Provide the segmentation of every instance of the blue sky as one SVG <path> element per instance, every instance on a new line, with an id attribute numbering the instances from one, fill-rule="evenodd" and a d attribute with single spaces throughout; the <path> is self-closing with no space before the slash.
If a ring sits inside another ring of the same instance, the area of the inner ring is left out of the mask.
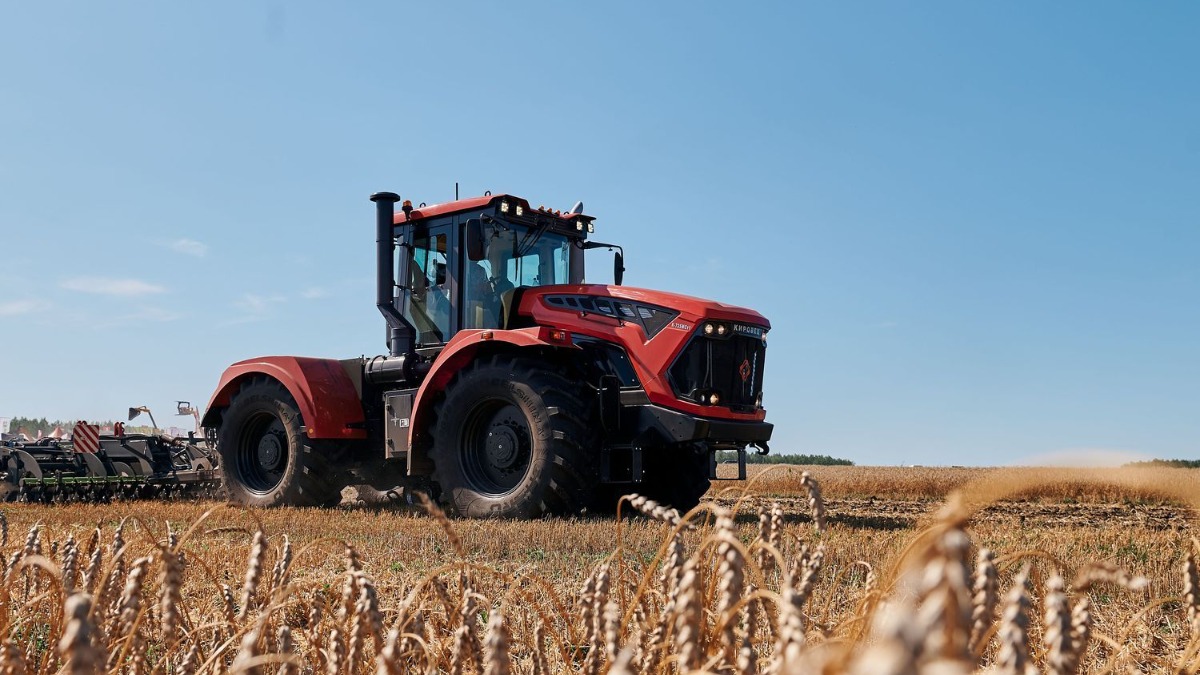
<path id="1" fill-rule="evenodd" d="M 164 419 L 178 397 L 204 403 L 227 363 L 267 352 L 346 357 L 383 350 L 383 325 L 372 300 L 373 225 L 368 193 L 385 188 L 430 203 L 491 189 L 563 209 L 581 199 L 598 219 L 596 237 L 625 244 L 629 284 L 684 292 L 754 307 L 773 320 L 765 397 L 779 452 L 829 453 L 867 464 L 994 464 L 1074 449 L 1133 452 L 1162 457 L 1200 457 L 1200 201 L 1200 45 L 1196 4 L 890 3 L 481 3 L 79 3 L 10 3 L 0 23 L 0 414 L 111 418 L 130 405 L 149 404 Z M 597 252 L 590 280 L 608 281 L 608 258 Z"/>

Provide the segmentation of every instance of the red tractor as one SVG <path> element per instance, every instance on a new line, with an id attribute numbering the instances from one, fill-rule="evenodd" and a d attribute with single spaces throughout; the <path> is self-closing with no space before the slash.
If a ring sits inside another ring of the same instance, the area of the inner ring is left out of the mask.
<path id="1" fill-rule="evenodd" d="M 736 451 L 742 480 L 747 446 L 765 454 L 773 426 L 765 421 L 762 388 L 768 321 L 755 311 L 680 295 L 621 286 L 624 258 L 619 246 L 589 241 L 594 219 L 582 213 L 582 203 L 569 213 L 537 208 L 517 196 L 489 195 L 415 209 L 391 192 L 372 195 L 377 209 L 377 305 L 387 324 L 388 355 L 340 360 L 275 355 L 238 362 L 225 371 L 201 421 L 216 444 L 230 500 L 252 506 L 336 505 L 346 484 L 426 489 L 460 515 L 525 518 L 613 508 L 619 495 L 635 491 L 685 510 L 697 504 L 716 475 L 716 451 Z M 614 249 L 615 286 L 584 284 L 584 251 L 593 248 Z"/>

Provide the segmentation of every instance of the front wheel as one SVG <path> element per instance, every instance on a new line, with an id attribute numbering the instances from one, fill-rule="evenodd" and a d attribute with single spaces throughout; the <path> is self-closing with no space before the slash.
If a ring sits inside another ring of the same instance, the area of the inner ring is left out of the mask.
<path id="1" fill-rule="evenodd" d="M 449 387 L 439 407 L 433 430 L 434 481 L 439 485 L 443 501 L 455 512 L 470 517 L 533 518 L 548 514 L 574 514 L 586 506 L 598 481 L 596 466 L 599 445 L 594 398 L 585 386 L 551 370 L 549 364 L 529 359 L 499 357 L 463 372 Z"/>
<path id="2" fill-rule="evenodd" d="M 246 383 L 233 397 L 222 417 L 217 446 L 223 470 L 225 492 L 230 501 L 253 507 L 298 506 L 330 506 L 339 503 L 341 486 L 336 480 L 336 447 L 308 439 L 296 404 L 290 393 L 279 382 L 263 377 L 258 377 Z"/>

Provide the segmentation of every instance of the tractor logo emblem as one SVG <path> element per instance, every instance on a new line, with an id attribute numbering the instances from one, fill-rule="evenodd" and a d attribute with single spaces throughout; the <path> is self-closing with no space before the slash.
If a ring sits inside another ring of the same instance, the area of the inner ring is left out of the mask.
<path id="1" fill-rule="evenodd" d="M 750 376 L 752 371 L 751 369 L 751 365 L 748 359 L 743 361 L 738 370 L 740 377 L 744 383 Z"/>

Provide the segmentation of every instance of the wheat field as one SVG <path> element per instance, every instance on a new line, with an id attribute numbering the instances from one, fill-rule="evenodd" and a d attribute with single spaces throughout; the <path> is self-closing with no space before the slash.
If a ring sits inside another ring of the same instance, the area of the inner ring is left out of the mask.
<path id="1" fill-rule="evenodd" d="M 1197 672 L 1200 668 L 1200 583 L 1196 574 L 1197 470 L 1163 468 L 1113 471 L 905 469 L 842 467 L 756 469 L 751 483 L 716 483 L 707 503 L 685 516 L 637 498 L 622 505 L 622 516 L 511 522 L 448 519 L 437 510 L 353 505 L 332 509 L 249 511 L 211 502 L 134 502 L 106 505 L 4 505 L 2 540 L 6 579 L 0 595 L 0 675 L 56 673 L 379 673 L 708 673 Z"/>

